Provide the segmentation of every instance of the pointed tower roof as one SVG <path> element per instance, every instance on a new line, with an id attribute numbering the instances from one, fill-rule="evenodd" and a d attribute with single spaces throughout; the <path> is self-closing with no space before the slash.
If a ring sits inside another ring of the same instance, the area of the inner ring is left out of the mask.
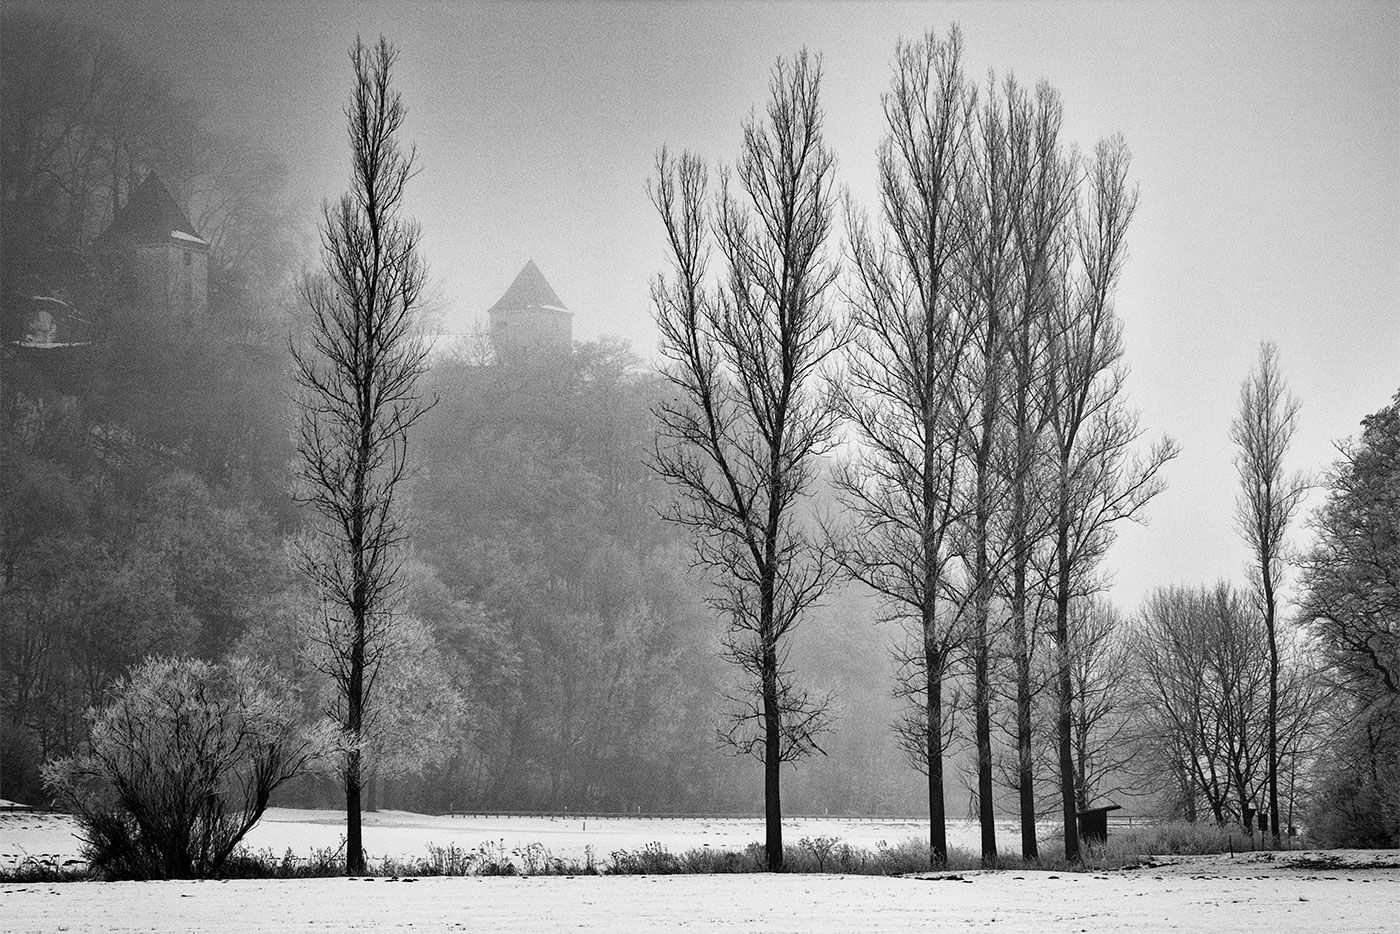
<path id="1" fill-rule="evenodd" d="M 152 170 L 130 196 L 103 237 L 147 243 L 164 242 L 172 238 L 197 246 L 208 247 L 208 243 L 195 229 L 168 189 Z"/>
<path id="2" fill-rule="evenodd" d="M 488 311 L 494 312 L 532 308 L 541 308 L 558 311 L 568 311 L 533 261 L 529 260 L 500 299 Z"/>

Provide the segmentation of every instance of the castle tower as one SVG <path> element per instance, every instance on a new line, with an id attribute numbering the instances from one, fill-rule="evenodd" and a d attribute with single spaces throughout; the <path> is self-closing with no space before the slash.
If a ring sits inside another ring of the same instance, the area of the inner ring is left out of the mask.
<path id="1" fill-rule="evenodd" d="M 123 300 L 136 313 L 153 320 L 190 325 L 205 322 L 208 310 L 210 245 L 198 232 L 155 172 L 151 172 L 132 194 L 100 239 L 104 247 L 114 252 L 118 270 L 118 286 Z"/>
<path id="2" fill-rule="evenodd" d="M 540 362 L 566 357 L 572 352 L 572 314 L 563 304 L 531 259 L 519 273 L 505 293 L 488 311 L 492 345 L 498 360 L 503 363 L 514 364 Z"/>

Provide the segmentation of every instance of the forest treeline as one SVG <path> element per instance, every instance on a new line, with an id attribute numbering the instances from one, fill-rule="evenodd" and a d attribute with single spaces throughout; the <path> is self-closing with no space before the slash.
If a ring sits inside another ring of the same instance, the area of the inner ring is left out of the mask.
<path id="1" fill-rule="evenodd" d="M 1062 105 L 1052 88 L 966 81 L 956 34 L 899 47 L 886 106 L 880 205 L 837 205 L 827 163 L 785 185 L 776 153 L 805 135 L 820 158 L 819 62 L 780 66 L 769 111 L 753 118 L 732 191 L 710 192 L 705 167 L 688 155 L 661 157 L 652 184 L 675 262 L 656 286 L 665 361 L 655 370 L 619 341 L 579 343 L 565 366 L 500 366 L 476 343 L 436 347 L 420 389 L 435 404 L 413 427 L 403 509 L 409 541 L 365 731 L 369 805 L 416 809 L 754 812 L 765 798 L 757 767 L 729 752 L 762 752 L 766 701 L 788 750 L 814 754 L 782 774 L 788 812 L 929 814 L 935 784 L 949 817 L 1021 814 L 1034 820 L 1114 799 L 1155 815 L 1249 823 L 1277 781 L 1284 821 L 1334 841 L 1396 844 L 1400 823 L 1400 396 L 1368 418 L 1325 475 L 1326 501 L 1308 520 L 1312 545 L 1296 559 L 1276 547 L 1245 582 L 1163 586 L 1136 608 L 1117 608 L 1099 592 L 1114 520 L 1143 517 L 1171 447 L 1140 444 L 1111 297 L 1134 204 L 1126 145 L 1112 138 L 1082 157 L 1058 133 Z M 4 302 L 58 296 L 85 315 L 93 342 L 59 368 L 5 346 L 1 388 L 0 798 L 44 802 L 43 763 L 85 750 L 90 712 L 106 704 L 117 681 L 150 655 L 263 661 L 293 684 L 308 718 L 334 704 L 311 637 L 317 600 L 295 562 L 307 520 L 292 500 L 292 378 L 287 349 L 308 327 L 297 282 L 314 255 L 282 191 L 281 155 L 225 134 L 155 70 L 105 36 L 51 20 L 7 16 L 0 37 Z M 148 171 L 157 170 L 212 248 L 208 325 L 177 329 L 126 308 L 93 242 Z M 773 389 L 796 372 L 807 432 L 799 448 L 762 448 Z M 806 185 L 806 243 L 774 246 L 764 213 Z M 727 516 L 774 501 L 772 560 Z M 335 780 L 310 775 L 277 792 L 284 803 L 333 804 Z M 763 256 L 789 260 L 806 250 L 809 288 L 765 282 Z M 820 589 L 761 613 L 745 586 Z M 1264 612 L 1263 579 L 1296 587 L 1297 605 Z M 777 376 L 755 352 L 772 336 L 796 364 Z M 726 491 L 707 485 L 725 456 L 751 470 Z M 726 417 L 706 450 L 695 414 L 707 400 Z M 1245 387 L 1280 371 L 1267 350 Z"/>

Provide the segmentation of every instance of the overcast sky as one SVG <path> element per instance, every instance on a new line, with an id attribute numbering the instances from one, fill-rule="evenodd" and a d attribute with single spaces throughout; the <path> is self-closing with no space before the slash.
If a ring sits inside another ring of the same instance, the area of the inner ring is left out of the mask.
<path id="1" fill-rule="evenodd" d="M 127 0 L 59 5 L 68 16 L 112 32 L 157 64 L 226 130 L 257 136 L 284 155 L 291 169 L 290 193 L 303 217 L 344 189 L 348 167 L 342 110 L 349 88 L 348 45 L 382 33 L 403 50 L 398 78 L 423 166 L 409 205 L 424 226 L 426 254 L 457 329 L 468 329 L 532 257 L 575 316 L 576 338 L 620 334 L 648 358 L 655 352 L 647 283 L 663 263 L 660 228 L 644 195 L 654 153 L 663 144 L 732 162 L 743 116 L 763 104 L 773 59 L 805 46 L 822 55 L 828 139 L 839 159 L 839 179 L 857 199 L 874 208 L 875 149 L 882 134 L 880 103 L 896 41 L 961 24 L 970 75 L 1013 72 L 1025 82 L 1048 79 L 1066 100 L 1065 137 L 1087 151 L 1101 136 L 1121 131 L 1130 147 L 1140 200 L 1118 303 L 1132 372 L 1129 388 L 1149 435 L 1171 434 L 1183 452 L 1168 470 L 1169 490 L 1151 506 L 1149 527 L 1127 531 L 1108 562 L 1116 575 L 1115 598 L 1128 610 L 1156 584 L 1242 580 L 1246 556 L 1232 525 L 1236 482 L 1227 434 L 1239 387 L 1264 338 L 1278 342 L 1285 373 L 1304 405 L 1292 465 L 1319 470 L 1334 460 L 1333 441 L 1357 433 L 1359 418 L 1389 403 L 1400 378 L 1400 3 L 949 3 L 566 3 L 302 3 Z"/>

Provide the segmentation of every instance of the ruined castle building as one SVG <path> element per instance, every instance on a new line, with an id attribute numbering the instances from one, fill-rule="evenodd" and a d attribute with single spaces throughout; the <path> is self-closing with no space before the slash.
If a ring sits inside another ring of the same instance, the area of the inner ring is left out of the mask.
<path id="1" fill-rule="evenodd" d="M 488 311 L 492 344 L 497 360 L 505 364 L 543 363 L 566 357 L 572 352 L 572 313 L 563 304 L 535 264 L 531 259 L 519 273 L 505 293 Z"/>
<path id="2" fill-rule="evenodd" d="M 210 245 L 197 231 L 156 173 L 151 171 L 131 195 L 101 239 L 104 248 L 115 253 L 120 299 L 131 311 L 148 319 L 186 325 L 202 324 L 207 318 L 208 306 Z"/>

